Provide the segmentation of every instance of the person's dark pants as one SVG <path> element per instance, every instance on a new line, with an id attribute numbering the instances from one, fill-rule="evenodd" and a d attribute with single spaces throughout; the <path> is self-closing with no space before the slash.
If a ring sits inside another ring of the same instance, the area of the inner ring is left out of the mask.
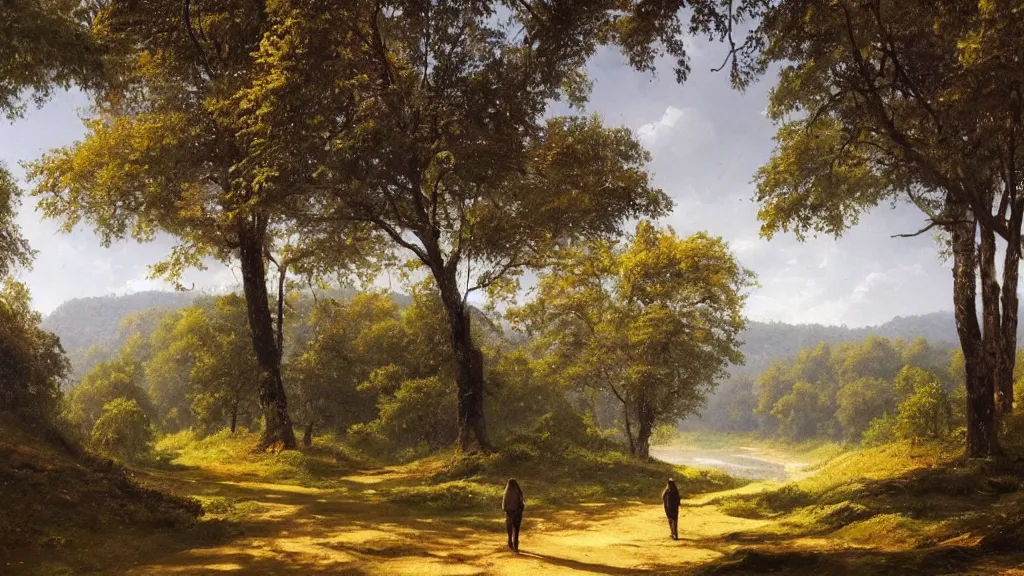
<path id="1" fill-rule="evenodd" d="M 518 511 L 506 512 L 506 526 L 508 537 L 508 546 L 514 550 L 518 551 L 520 527 L 522 522 L 523 514 L 523 509 L 519 509 Z"/>
<path id="2" fill-rule="evenodd" d="M 678 539 L 678 516 L 668 516 L 668 522 L 670 527 L 671 535 L 672 539 Z"/>

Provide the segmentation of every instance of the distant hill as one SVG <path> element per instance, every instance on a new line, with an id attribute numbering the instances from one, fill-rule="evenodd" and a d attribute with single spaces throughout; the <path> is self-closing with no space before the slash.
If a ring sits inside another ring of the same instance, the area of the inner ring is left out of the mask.
<path id="1" fill-rule="evenodd" d="M 198 299 L 209 296 L 203 293 L 189 292 L 146 291 L 125 295 L 115 295 L 74 299 L 64 302 L 42 320 L 43 327 L 59 336 L 62 344 L 73 365 L 73 379 L 77 379 L 98 363 L 114 355 L 124 344 L 126 336 L 120 329 L 122 321 L 130 315 L 144 311 L 160 310 L 171 312 L 190 306 Z M 320 293 L 320 297 L 349 298 L 356 292 L 344 289 Z M 401 308 L 409 305 L 412 301 L 409 296 L 398 293 L 391 293 L 391 297 Z M 480 311 L 474 309 L 474 318 L 485 319 Z M 493 332 L 498 329 L 492 325 L 488 332 Z"/>
<path id="2" fill-rule="evenodd" d="M 748 322 L 748 327 L 742 338 L 746 341 L 742 348 L 746 358 L 745 370 L 761 371 L 776 359 L 794 356 L 803 348 L 815 346 L 821 341 L 834 344 L 862 340 L 871 335 L 910 340 L 923 337 L 933 344 L 944 344 L 957 347 L 959 342 L 952 312 L 936 312 L 918 316 L 898 317 L 879 326 L 850 329 L 844 326 L 828 326 L 816 324 L 804 324 L 796 325 L 777 322 Z"/>
<path id="3" fill-rule="evenodd" d="M 121 321 L 130 314 L 152 308 L 165 308 L 169 310 L 177 310 L 188 306 L 201 295 L 191 292 L 145 291 L 126 295 L 95 297 L 73 299 L 63 303 L 43 319 L 42 327 L 58 335 L 66 352 L 72 354 L 89 348 L 94 345 L 104 346 L 115 341 Z"/>
<path id="4" fill-rule="evenodd" d="M 958 341 L 952 312 L 937 312 L 918 316 L 899 317 L 879 326 L 853 329 L 842 326 L 829 326 L 813 324 L 794 325 L 777 322 L 749 322 L 743 337 L 745 343 L 742 348 L 747 360 L 744 370 L 760 371 L 776 359 L 793 356 L 801 349 L 822 342 L 839 343 L 861 340 L 870 335 L 907 339 L 923 337 L 936 344 L 957 345 Z M 126 295 L 85 298 L 67 301 L 44 319 L 43 326 L 58 335 L 73 361 L 82 357 L 84 352 L 92 346 L 111 348 L 119 345 L 119 325 L 127 315 L 153 308 L 176 310 L 187 306 L 203 295 L 195 293 L 149 291 Z M 403 307 L 409 303 L 409 297 L 401 294 L 393 294 L 393 298 Z M 348 291 L 337 294 L 349 295 Z"/>

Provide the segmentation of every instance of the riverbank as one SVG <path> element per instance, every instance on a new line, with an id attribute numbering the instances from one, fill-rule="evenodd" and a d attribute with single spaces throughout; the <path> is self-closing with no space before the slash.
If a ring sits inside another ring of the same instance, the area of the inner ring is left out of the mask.
<path id="1" fill-rule="evenodd" d="M 671 443 L 652 447 L 651 456 L 670 464 L 717 470 L 738 478 L 755 481 L 773 481 L 778 482 L 797 481 L 806 477 L 822 464 L 843 453 L 841 445 L 829 442 L 819 442 L 790 445 L 746 435 L 733 435 L 709 433 L 683 433 Z"/>

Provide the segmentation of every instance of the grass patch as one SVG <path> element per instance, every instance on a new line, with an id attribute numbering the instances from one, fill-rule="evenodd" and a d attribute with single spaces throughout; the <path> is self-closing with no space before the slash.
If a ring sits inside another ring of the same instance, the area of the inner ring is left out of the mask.
<path id="1" fill-rule="evenodd" d="M 233 434 L 228 430 L 200 439 L 190 430 L 163 437 L 156 445 L 157 454 L 173 454 L 171 463 L 182 466 L 202 468 L 218 474 L 234 477 L 256 477 L 262 480 L 313 487 L 329 487 L 336 483 L 338 478 L 360 468 L 361 462 L 338 444 L 325 437 L 315 438 L 312 446 L 299 449 L 276 452 L 256 452 L 260 434 L 246 431 L 238 431 Z"/>
<path id="2" fill-rule="evenodd" d="M 456 511 L 486 508 L 494 508 L 500 500 L 503 489 L 493 485 L 484 485 L 466 481 L 451 481 L 438 484 L 418 486 L 401 486 L 388 490 L 384 495 L 384 500 L 397 504 L 417 508 L 424 508 L 437 511 Z"/>
<path id="3" fill-rule="evenodd" d="M 531 434 L 518 436 L 497 453 L 486 455 L 471 455 L 452 459 L 431 476 L 430 482 L 439 486 L 459 481 L 483 487 L 485 494 L 499 495 L 509 477 L 517 478 L 523 487 L 528 503 L 551 505 L 576 504 L 589 501 L 632 500 L 654 501 L 658 499 L 667 479 L 673 477 L 684 496 L 739 487 L 745 483 L 720 472 L 676 466 L 654 460 L 644 460 L 631 457 L 616 444 L 599 437 L 590 438 L 583 444 L 548 435 Z M 494 506 L 494 497 L 486 505 Z"/>

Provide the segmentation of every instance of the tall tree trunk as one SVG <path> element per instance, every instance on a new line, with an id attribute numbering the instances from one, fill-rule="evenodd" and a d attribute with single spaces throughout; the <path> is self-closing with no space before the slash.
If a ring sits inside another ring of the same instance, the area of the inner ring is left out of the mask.
<path id="1" fill-rule="evenodd" d="M 996 234 L 992 231 L 980 225 L 980 249 L 978 255 L 978 266 L 982 295 L 982 335 L 984 355 L 992 375 L 997 414 L 1000 412 L 1001 398 L 1001 378 L 1005 364 L 1004 333 L 1000 308 L 1001 291 L 997 278 L 996 263 Z"/>
<path id="2" fill-rule="evenodd" d="M 621 402 L 623 409 L 624 425 L 630 453 L 633 457 L 637 455 L 636 451 L 637 451 L 636 443 L 632 428 L 630 416 L 630 408 L 628 403 L 624 396 L 620 394 L 618 390 L 609 381 L 608 384 L 616 398 Z"/>
<path id="3" fill-rule="evenodd" d="M 483 354 L 472 342 L 470 317 L 468 309 L 456 284 L 454 270 L 450 272 L 440 267 L 433 272 L 438 285 L 450 328 L 452 348 L 456 364 L 456 380 L 458 396 L 458 447 L 460 451 L 467 452 L 472 448 L 474 439 L 481 450 L 490 452 L 491 448 L 487 435 L 484 408 Z"/>
<path id="4" fill-rule="evenodd" d="M 993 374 L 990 366 L 986 361 L 982 337 L 977 318 L 976 299 L 976 260 L 975 239 L 976 225 L 966 209 L 954 201 L 951 195 L 946 197 L 950 215 L 957 223 L 950 226 L 954 261 L 953 275 L 954 308 L 957 331 L 965 358 L 967 398 L 966 412 L 967 418 L 967 441 L 966 452 L 969 457 L 985 457 L 999 452 L 995 426 L 995 411 L 993 389 Z"/>
<path id="5" fill-rule="evenodd" d="M 260 368 L 259 399 L 264 418 L 264 429 L 260 444 L 262 450 L 279 443 L 286 449 L 296 449 L 296 440 L 287 408 L 287 401 L 281 375 L 281 358 L 275 336 L 266 283 L 267 279 L 264 257 L 264 248 L 267 223 L 265 217 L 242 219 L 239 228 L 239 249 L 244 293 L 246 300 L 248 317 L 255 354 Z"/>
<path id="6" fill-rule="evenodd" d="M 650 439 L 653 433 L 654 419 L 654 412 L 650 408 L 645 400 L 638 403 L 638 428 L 636 438 L 636 449 L 634 455 L 643 458 L 649 458 L 650 454 Z"/>
<path id="7" fill-rule="evenodd" d="M 238 402 L 236 401 L 233 406 L 232 411 L 230 425 L 230 431 L 233 435 L 236 431 L 238 411 Z"/>
<path id="8" fill-rule="evenodd" d="M 1021 256 L 1021 210 L 1015 210 L 1010 219 L 1009 233 L 1003 271 L 1001 335 L 1001 360 L 996 378 L 997 404 L 998 411 L 1003 414 L 1009 414 L 1013 411 L 1014 391 L 1014 375 L 1016 356 L 1019 300 L 1017 292 L 1019 280 L 1019 264 Z"/>

